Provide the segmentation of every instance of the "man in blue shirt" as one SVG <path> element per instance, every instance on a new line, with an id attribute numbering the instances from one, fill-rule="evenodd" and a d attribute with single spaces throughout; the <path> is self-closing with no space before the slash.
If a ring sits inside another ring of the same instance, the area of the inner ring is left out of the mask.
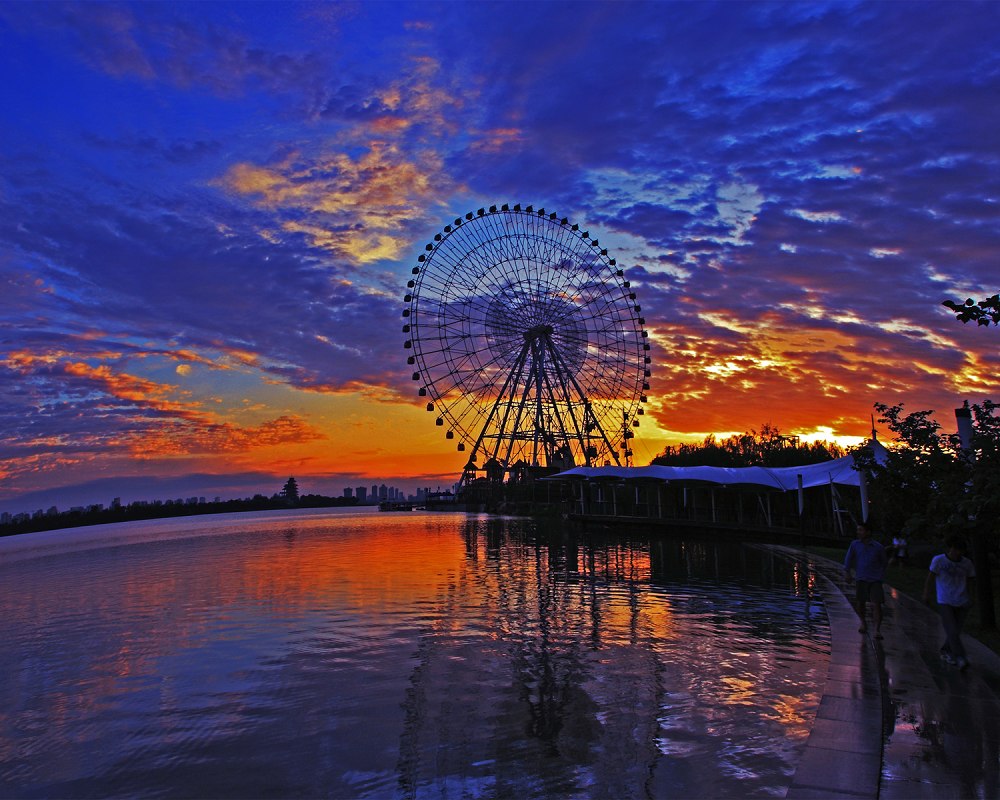
<path id="1" fill-rule="evenodd" d="M 857 539 L 850 543 L 844 562 L 845 577 L 850 580 L 852 567 L 856 584 L 856 610 L 861 620 L 860 633 L 867 633 L 866 614 L 868 602 L 872 604 L 875 629 L 875 638 L 881 639 L 882 605 L 884 598 L 882 583 L 887 562 L 887 554 L 881 544 L 871 538 L 871 533 L 866 524 L 860 523 L 857 529 Z"/>

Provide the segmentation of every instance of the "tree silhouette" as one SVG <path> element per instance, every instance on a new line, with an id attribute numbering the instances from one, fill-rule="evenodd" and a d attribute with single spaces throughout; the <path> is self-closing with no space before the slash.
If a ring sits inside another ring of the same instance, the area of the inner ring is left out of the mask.
<path id="1" fill-rule="evenodd" d="M 972 439 L 964 447 L 958 434 L 943 433 L 929 410 L 904 413 L 903 405 L 874 404 L 881 422 L 887 424 L 895 439 L 884 463 L 878 463 L 862 450 L 857 456 L 873 477 L 869 489 L 873 507 L 878 509 L 881 527 L 887 531 L 905 531 L 913 538 L 935 543 L 949 534 L 959 534 L 971 541 L 970 555 L 976 565 L 980 623 L 985 628 L 997 627 L 990 555 L 1000 538 L 1000 413 L 1000 405 L 985 399 L 982 404 L 971 404 Z"/>
<path id="2" fill-rule="evenodd" d="M 297 503 L 299 500 L 299 491 L 297 483 L 294 477 L 290 477 L 279 494 L 289 503 Z"/>
<path id="3" fill-rule="evenodd" d="M 964 323 L 975 321 L 978 325 L 987 326 L 991 324 L 1000 325 L 1000 294 L 996 294 L 977 302 L 970 298 L 966 299 L 964 303 L 951 300 L 943 301 L 942 305 L 946 306 L 956 314 L 956 318 Z"/>
<path id="4" fill-rule="evenodd" d="M 721 441 L 711 434 L 698 444 L 669 445 L 650 462 L 655 465 L 672 466 L 712 466 L 731 467 L 760 466 L 775 467 L 797 466 L 820 462 L 843 456 L 847 453 L 833 442 L 801 443 L 798 437 L 782 435 L 778 427 L 766 421 L 759 431 L 751 430 L 741 435 L 733 435 Z"/>

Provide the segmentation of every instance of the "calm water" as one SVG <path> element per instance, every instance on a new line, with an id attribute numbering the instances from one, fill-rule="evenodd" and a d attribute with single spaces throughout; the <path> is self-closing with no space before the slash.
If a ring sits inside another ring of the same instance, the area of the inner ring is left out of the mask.
<path id="1" fill-rule="evenodd" d="M 669 797 L 783 796 L 815 714 L 829 656 L 828 628 L 822 605 L 808 597 L 809 576 L 759 551 L 732 546 L 546 534 L 534 521 L 416 512 L 391 514 L 342 509 L 198 517 L 56 532 L 0 541 L 0 795 L 22 797 L 553 797 Z"/>

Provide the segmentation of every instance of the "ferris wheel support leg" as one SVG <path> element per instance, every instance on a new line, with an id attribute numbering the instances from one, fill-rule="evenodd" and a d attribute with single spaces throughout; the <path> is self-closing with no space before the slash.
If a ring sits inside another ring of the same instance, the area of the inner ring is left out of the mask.
<path id="1" fill-rule="evenodd" d="M 568 392 L 554 347 L 549 341 L 552 358 L 551 363 L 554 367 L 558 381 L 558 387 L 562 392 L 561 399 L 558 395 L 557 388 L 550 379 L 548 372 L 544 374 L 546 395 L 551 406 L 554 419 L 556 424 L 554 429 L 549 425 L 552 451 L 549 455 L 548 465 L 552 466 L 555 459 L 560 457 L 560 448 L 566 448 L 572 458 L 571 434 L 567 427 L 564 416 L 560 409 L 561 405 L 566 406 L 566 411 L 572 419 L 573 402 Z"/>
<path id="2" fill-rule="evenodd" d="M 547 372 L 544 377 L 546 397 L 552 409 L 552 415 L 556 424 L 554 428 L 551 424 L 547 426 L 549 431 L 548 437 L 547 466 L 553 466 L 553 461 L 559 457 L 560 447 L 569 447 L 569 435 L 560 408 L 559 399 Z"/>
<path id="3" fill-rule="evenodd" d="M 512 456 L 514 445 L 518 438 L 527 438 L 518 434 L 525 411 L 528 405 L 528 396 L 530 391 L 531 385 L 530 381 L 525 381 L 524 388 L 521 395 L 513 425 L 510 429 L 510 434 L 507 441 L 507 450 L 505 456 L 505 463 L 509 464 Z M 500 429 L 494 452 L 494 458 L 496 458 L 499 451 L 502 438 L 503 429 Z M 512 392 L 508 406 L 508 411 L 512 410 L 514 403 L 514 395 Z"/>
<path id="4" fill-rule="evenodd" d="M 544 349 L 540 343 L 540 339 L 532 339 L 532 375 L 535 385 L 535 407 L 534 430 L 532 453 L 532 465 L 537 466 L 538 462 L 539 440 L 548 455 L 547 443 L 544 438 L 543 392 L 544 358 Z"/>
<path id="5" fill-rule="evenodd" d="M 603 440 L 617 465 L 621 465 L 617 453 L 600 423 L 594 416 L 593 421 Z M 581 397 L 586 401 L 586 395 L 573 374 L 570 372 L 568 376 L 574 387 Z M 589 466 L 589 455 L 587 461 Z"/>
<path id="6" fill-rule="evenodd" d="M 571 374 L 565 361 L 551 340 L 547 336 L 547 343 L 557 368 L 556 372 L 571 421 L 587 466 L 589 466 L 589 456 L 587 452 L 587 444 L 580 423 L 574 410 L 571 393 L 566 382 L 566 376 Z M 559 417 L 559 423 L 568 445 L 569 434 L 561 417 Z M 586 397 L 581 395 L 580 399 L 586 403 Z"/>
<path id="7" fill-rule="evenodd" d="M 487 431 L 512 383 L 516 386 L 523 370 L 527 355 L 528 343 L 526 342 L 516 360 L 513 368 L 509 373 L 496 399 L 473 447 L 470 458 L 474 458 L 482 443 Z M 500 425 L 502 431 L 510 412 L 510 401 L 504 416 L 504 422 Z M 494 448 L 493 458 L 495 458 L 497 448 Z"/>

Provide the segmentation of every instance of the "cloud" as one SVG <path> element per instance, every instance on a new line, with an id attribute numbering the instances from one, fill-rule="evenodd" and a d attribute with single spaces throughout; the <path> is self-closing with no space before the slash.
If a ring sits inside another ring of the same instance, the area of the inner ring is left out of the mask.
<path id="1" fill-rule="evenodd" d="M 442 138 L 454 135 L 462 129 L 461 112 L 476 93 L 444 79 L 441 65 L 433 57 L 413 55 L 406 76 L 390 82 L 368 86 L 341 86 L 321 114 L 321 118 L 338 122 L 335 135 L 319 145 L 289 149 L 267 165 L 245 162 L 233 164 L 217 182 L 220 186 L 272 212 L 285 232 L 302 234 L 314 245 L 358 265 L 397 260 L 413 245 L 414 232 L 430 221 L 429 211 L 441 198 L 460 190 L 461 184 L 448 173 L 442 155 L 434 147 Z M 514 131 L 469 131 L 473 147 L 496 148 L 516 137 Z"/>
<path id="2" fill-rule="evenodd" d="M 323 60 L 312 52 L 297 53 L 256 44 L 248 37 L 228 27 L 212 23 L 205 15 L 187 16 L 173 14 L 164 8 L 149 7 L 141 10 L 131 5 L 104 3 L 85 8 L 74 3 L 52 3 L 42 7 L 5 8 L 4 16 L 17 29 L 38 32 L 70 51 L 89 66 L 113 78 L 137 80 L 146 83 L 165 83 L 181 89 L 207 90 L 223 98 L 257 90 L 303 98 L 319 93 L 321 77 L 327 69 Z"/>
<path id="3" fill-rule="evenodd" d="M 6 381 L 19 387 L 0 403 L 0 417 L 5 423 L 0 449 L 8 465 L 8 481 L 38 471 L 44 471 L 100 453 L 143 460 L 178 455 L 195 456 L 245 452 L 258 448 L 315 441 L 326 437 L 301 418 L 285 414 L 254 426 L 240 425 L 219 418 L 218 414 L 177 386 L 140 377 L 123 370 L 127 362 L 163 354 L 103 351 L 95 347 L 88 352 L 43 351 L 10 353 L 0 361 L 0 370 Z M 191 356 L 182 352 L 173 357 L 186 366 Z"/>
<path id="4" fill-rule="evenodd" d="M 248 196 L 261 206 L 286 217 L 280 226 L 287 232 L 305 234 L 313 246 L 322 248 L 358 264 L 397 259 L 411 243 L 406 221 L 415 217 L 422 218 L 424 205 L 430 200 L 440 166 L 436 158 L 426 158 L 423 164 L 411 163 L 395 146 L 374 141 L 356 160 L 343 152 L 308 159 L 295 154 L 268 168 L 244 163 L 233 165 L 219 181 L 222 186 L 235 193 Z"/>
<path id="5" fill-rule="evenodd" d="M 346 386 L 357 382 L 383 384 L 403 373 L 390 359 L 401 343 L 392 338 L 370 336 L 370 331 L 398 327 L 398 301 L 381 291 L 340 278 L 341 267 L 294 239 L 278 243 L 261 241 L 253 224 L 220 207 L 203 215 L 169 211 L 169 198 L 155 205 L 157 212 L 148 214 L 155 198 L 147 198 L 144 213 L 95 203 L 70 191 L 33 192 L 26 188 L 18 193 L 18 201 L 3 205 L 5 221 L 0 221 L 10 268 L 0 272 L 26 298 L 22 308 L 7 306 L 0 315 L 27 340 L 34 336 L 82 336 L 93 327 L 116 339 L 144 340 L 203 361 L 243 364 L 283 380 L 296 379 L 304 385 Z M 38 314 L 59 324 L 43 335 L 48 324 L 38 320 Z M 212 223 L 219 217 L 229 220 L 223 227 Z"/>

